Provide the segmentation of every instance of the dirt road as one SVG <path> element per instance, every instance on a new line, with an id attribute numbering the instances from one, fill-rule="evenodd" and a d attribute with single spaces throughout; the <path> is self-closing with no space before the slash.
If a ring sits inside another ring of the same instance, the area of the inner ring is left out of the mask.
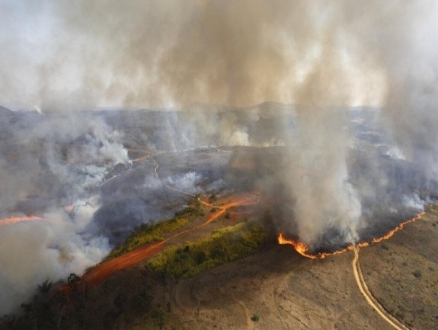
<path id="1" fill-rule="evenodd" d="M 84 280 L 89 284 L 94 285 L 98 284 L 102 281 L 110 276 L 114 273 L 123 269 L 134 266 L 138 264 L 144 260 L 151 257 L 164 249 L 167 244 L 163 241 L 142 246 L 134 250 L 117 257 L 106 262 L 100 264 L 93 268 L 88 272 L 85 273 L 82 278 Z"/>
<path id="2" fill-rule="evenodd" d="M 369 290 L 363 277 L 360 265 L 358 262 L 359 256 L 359 247 L 354 246 L 354 252 L 355 256 L 352 262 L 352 265 L 355 278 L 360 291 L 365 298 L 368 304 L 388 323 L 394 328 L 400 330 L 408 330 L 408 328 L 402 324 L 386 311 L 374 297 Z"/>

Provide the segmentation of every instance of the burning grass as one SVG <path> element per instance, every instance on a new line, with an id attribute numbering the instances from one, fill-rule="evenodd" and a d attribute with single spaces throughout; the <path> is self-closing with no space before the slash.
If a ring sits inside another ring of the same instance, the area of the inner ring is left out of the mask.
<path id="1" fill-rule="evenodd" d="M 13 217 L 2 219 L 0 219 L 0 226 L 3 225 L 8 225 L 23 222 L 41 221 L 45 220 L 43 218 L 35 216 L 25 216 L 21 217 Z"/>
<path id="2" fill-rule="evenodd" d="M 436 254 L 438 247 L 438 205 L 432 204 L 425 208 L 426 213 L 422 220 L 417 222 L 412 226 L 408 226 L 383 245 L 370 247 L 361 251 L 361 264 L 364 278 L 373 294 L 386 310 L 410 328 L 421 329 L 436 329 L 438 314 L 438 287 L 437 264 L 438 258 Z"/>
<path id="3" fill-rule="evenodd" d="M 309 248 L 306 244 L 292 239 L 288 239 L 283 236 L 283 233 L 279 233 L 278 238 L 278 244 L 283 245 L 288 244 L 293 246 L 296 251 L 303 256 L 312 259 L 323 259 L 328 256 L 336 255 L 353 249 L 355 245 L 350 244 L 343 248 L 333 251 L 312 253 Z M 370 243 L 379 243 L 390 238 L 398 231 L 402 229 L 406 225 L 415 222 L 426 214 L 426 212 L 436 212 L 436 205 L 431 205 L 427 207 L 425 212 L 421 212 L 412 218 L 402 222 L 397 226 L 391 230 L 386 234 L 380 237 L 374 238 L 368 242 L 360 242 L 356 243 L 356 246 L 361 247 L 365 247 L 370 245 Z"/>
<path id="4" fill-rule="evenodd" d="M 211 236 L 193 243 L 189 243 L 184 247 L 169 247 L 156 257 L 148 261 L 148 265 L 155 271 L 163 275 L 167 275 L 176 278 L 184 278 L 191 277 L 203 272 L 223 263 L 233 261 L 246 256 L 254 252 L 260 247 L 267 237 L 266 231 L 259 225 L 253 222 L 247 220 L 234 226 L 227 227 L 214 231 Z"/>

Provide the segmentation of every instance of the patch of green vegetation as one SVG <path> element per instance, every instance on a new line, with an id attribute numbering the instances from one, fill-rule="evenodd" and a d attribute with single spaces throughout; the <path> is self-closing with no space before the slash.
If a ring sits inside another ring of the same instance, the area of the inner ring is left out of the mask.
<path id="1" fill-rule="evenodd" d="M 425 209 L 426 213 L 437 215 L 438 213 L 438 204 L 432 203 L 433 204 L 429 204 L 425 206 Z"/>
<path id="2" fill-rule="evenodd" d="M 180 211 L 176 213 L 175 212 L 175 217 L 192 216 L 202 216 L 204 215 L 203 211 L 201 207 L 201 203 L 197 200 L 196 200 L 193 202 L 187 207 Z"/>
<path id="3" fill-rule="evenodd" d="M 203 216 L 204 215 L 201 204 L 198 200 L 194 200 L 189 206 L 180 211 L 175 214 L 174 218 L 157 222 L 153 224 L 142 224 L 139 228 L 135 229 L 131 235 L 127 237 L 124 243 L 121 244 L 111 251 L 111 253 L 103 261 L 107 261 L 111 259 L 133 250 L 142 245 L 150 243 L 164 240 L 163 234 L 178 230 L 188 224 L 187 218 L 199 216 Z"/>
<path id="4" fill-rule="evenodd" d="M 254 313 L 252 317 L 251 318 L 252 321 L 254 322 L 258 322 L 260 318 L 260 317 L 259 313 Z"/>
<path id="5" fill-rule="evenodd" d="M 266 239 L 267 235 L 266 231 L 259 225 L 253 222 L 247 221 L 235 225 L 227 227 L 214 231 L 211 236 L 193 243 L 188 243 L 184 248 L 175 246 L 167 248 L 160 254 L 147 262 L 152 270 L 162 275 L 177 278 L 185 278 L 194 276 L 202 272 L 229 261 L 233 261 L 248 255 L 256 251 Z"/>
<path id="6" fill-rule="evenodd" d="M 152 316 L 154 320 L 155 325 L 161 330 L 165 328 L 164 327 L 167 321 L 167 315 L 163 308 L 160 307 L 156 309 L 155 310 Z"/>
<path id="7" fill-rule="evenodd" d="M 168 220 L 164 220 L 154 224 L 142 224 L 139 228 L 135 229 L 133 233 L 125 240 L 125 242 L 115 248 L 111 252 L 104 260 L 106 261 L 121 255 L 127 252 L 131 251 L 144 244 L 160 241 L 164 240 L 163 234 L 175 231 L 188 224 L 188 220 L 184 218 L 175 217 Z"/>

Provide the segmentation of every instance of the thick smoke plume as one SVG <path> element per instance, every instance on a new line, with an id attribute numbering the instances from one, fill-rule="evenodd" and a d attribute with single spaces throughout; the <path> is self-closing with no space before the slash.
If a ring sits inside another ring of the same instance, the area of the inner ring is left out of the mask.
<path id="1" fill-rule="evenodd" d="M 102 120 L 88 116 L 67 115 L 50 117 L 38 115 L 32 126 L 22 130 L 11 131 L 1 149 L 0 178 L 2 184 L 0 190 L 0 219 L 15 216 L 22 218 L 36 215 L 42 219 L 34 221 L 25 221 L 4 225 L 0 221 L 0 263 L 2 267 L 0 282 L 2 289 L 0 293 L 0 314 L 11 312 L 14 308 L 27 299 L 37 285 L 48 279 L 55 281 L 66 277 L 73 272 L 81 274 L 84 269 L 98 263 L 110 250 L 108 238 L 101 235 L 84 236 L 83 232 L 92 220 L 99 204 L 95 191 L 96 187 L 105 181 L 109 172 L 117 163 L 129 163 L 127 152 L 119 142 L 120 134 L 107 126 Z M 7 127 L 2 120 L 2 128 Z"/>
<path id="2" fill-rule="evenodd" d="M 36 5 L 29 1 L 22 5 L 4 4 L 2 10 L 8 18 L 3 23 L 9 32 L 2 55 L 2 68 L 18 67 L 22 63 L 27 66 L 16 70 L 2 69 L 2 98 L 15 99 L 38 105 L 44 111 L 69 108 L 81 109 L 85 106 L 108 105 L 131 107 L 182 107 L 210 105 L 246 106 L 274 100 L 286 104 L 301 101 L 314 103 L 312 99 L 305 100 L 296 95 L 317 73 L 319 68 L 325 68 L 326 89 L 331 95 L 331 104 L 379 102 L 385 86 L 385 75 L 377 58 L 375 46 L 383 46 L 385 42 L 401 36 L 396 29 L 402 23 L 419 20 L 422 16 L 400 11 L 401 4 L 393 0 L 383 8 L 377 0 L 351 4 L 346 1 L 327 2 L 240 0 L 232 4 L 219 1 L 133 1 L 123 5 L 114 0 L 66 2 L 46 0 Z M 364 45 L 372 34 L 360 35 L 361 31 L 377 31 L 381 45 Z M 26 76 L 26 93 L 21 87 Z M 32 28 L 37 32 L 30 35 L 27 30 Z M 314 94 L 308 94 L 308 98 L 319 97 Z M 29 24 L 21 25 L 28 18 Z"/>
<path id="3" fill-rule="evenodd" d="M 183 109 L 169 124 L 179 132 L 183 144 L 188 147 L 214 144 L 251 146 L 250 128 L 238 120 L 231 110 L 236 107 L 247 107 L 267 101 L 294 104 L 288 110 L 296 116 L 296 133 L 291 133 L 289 122 L 277 121 L 274 129 L 283 133 L 271 143 L 287 146 L 288 167 L 279 170 L 271 177 L 261 179 L 283 203 L 275 218 L 276 226 L 317 249 L 328 232 L 334 232 L 334 243 L 341 244 L 358 241 L 360 230 L 366 230 L 368 218 L 374 214 L 373 202 L 398 195 L 401 204 L 411 204 L 422 194 L 414 179 L 409 191 L 389 182 L 399 174 L 381 168 L 374 153 L 354 160 L 350 146 L 352 137 L 347 129 L 348 113 L 338 109 L 355 105 L 375 106 L 380 108 L 376 121 L 388 131 L 395 151 L 404 162 L 417 164 L 423 178 L 436 179 L 438 158 L 437 69 L 438 5 L 433 1 L 346 1 L 288 1 L 284 0 L 192 1 L 163 0 L 122 2 L 114 0 L 88 1 L 22 1 L 20 5 L 5 0 L 0 6 L 5 18 L 0 24 L 0 36 L 3 45 L 0 57 L 0 102 L 13 105 L 18 101 L 33 105 L 44 113 L 70 112 L 86 108 L 107 107 L 170 109 Z M 90 161 L 87 172 L 98 178 L 99 169 L 92 166 L 108 158 L 121 163 L 126 155 L 121 147 L 113 148 L 103 142 L 99 146 L 99 159 Z M 60 181 L 72 182 L 72 169 L 49 161 L 48 165 Z M 8 181 L 12 190 L 29 182 L 25 177 L 15 176 Z M 16 202 L 2 193 L 2 209 L 9 210 Z M 266 106 L 252 108 L 254 118 L 265 115 Z M 110 136 L 95 134 L 86 141 L 108 141 Z M 79 185 L 82 189 L 90 178 L 85 177 Z M 2 253 L 11 249 L 7 244 L 2 247 Z M 351 166 L 355 162 L 361 166 L 359 171 Z M 217 110 L 227 113 L 218 118 Z"/>

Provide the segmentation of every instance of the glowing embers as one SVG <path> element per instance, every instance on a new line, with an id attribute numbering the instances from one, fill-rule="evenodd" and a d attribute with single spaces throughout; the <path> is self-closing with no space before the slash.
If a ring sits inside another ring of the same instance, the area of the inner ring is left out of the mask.
<path id="1" fill-rule="evenodd" d="M 140 157 L 133 159 L 132 158 L 132 162 L 138 162 L 146 159 L 149 158 L 149 155 L 145 155 L 147 156 Z"/>
<path id="2" fill-rule="evenodd" d="M 44 220 L 43 218 L 35 216 L 24 216 L 22 217 L 13 217 L 5 218 L 0 220 L 0 226 L 4 225 L 8 225 L 17 223 L 24 222 L 40 221 Z"/>
<path id="3" fill-rule="evenodd" d="M 151 157 L 151 153 L 148 151 L 140 149 L 134 149 L 130 148 L 132 149 L 127 149 L 132 162 L 139 162 L 143 160 L 147 159 Z"/>
<path id="4" fill-rule="evenodd" d="M 283 245 L 288 244 L 293 246 L 296 251 L 300 254 L 308 258 L 315 259 L 322 259 L 328 256 L 339 254 L 353 249 L 355 245 L 351 244 L 344 248 L 330 252 L 323 252 L 313 253 L 309 252 L 309 248 L 306 244 L 290 239 L 285 238 L 282 233 L 279 233 L 278 238 L 278 244 Z M 384 236 L 372 239 L 371 242 L 361 242 L 356 244 L 356 246 L 361 247 L 365 247 L 372 243 L 378 243 L 384 240 L 386 240 L 393 236 L 395 232 L 400 230 L 407 224 L 412 223 L 421 218 L 426 212 L 421 212 L 413 218 L 405 221 L 401 223 L 396 227 L 390 231 Z"/>
<path id="5" fill-rule="evenodd" d="M 74 206 L 75 205 L 72 204 L 64 206 L 64 208 L 65 212 L 69 214 L 73 212 L 74 208 Z"/>

